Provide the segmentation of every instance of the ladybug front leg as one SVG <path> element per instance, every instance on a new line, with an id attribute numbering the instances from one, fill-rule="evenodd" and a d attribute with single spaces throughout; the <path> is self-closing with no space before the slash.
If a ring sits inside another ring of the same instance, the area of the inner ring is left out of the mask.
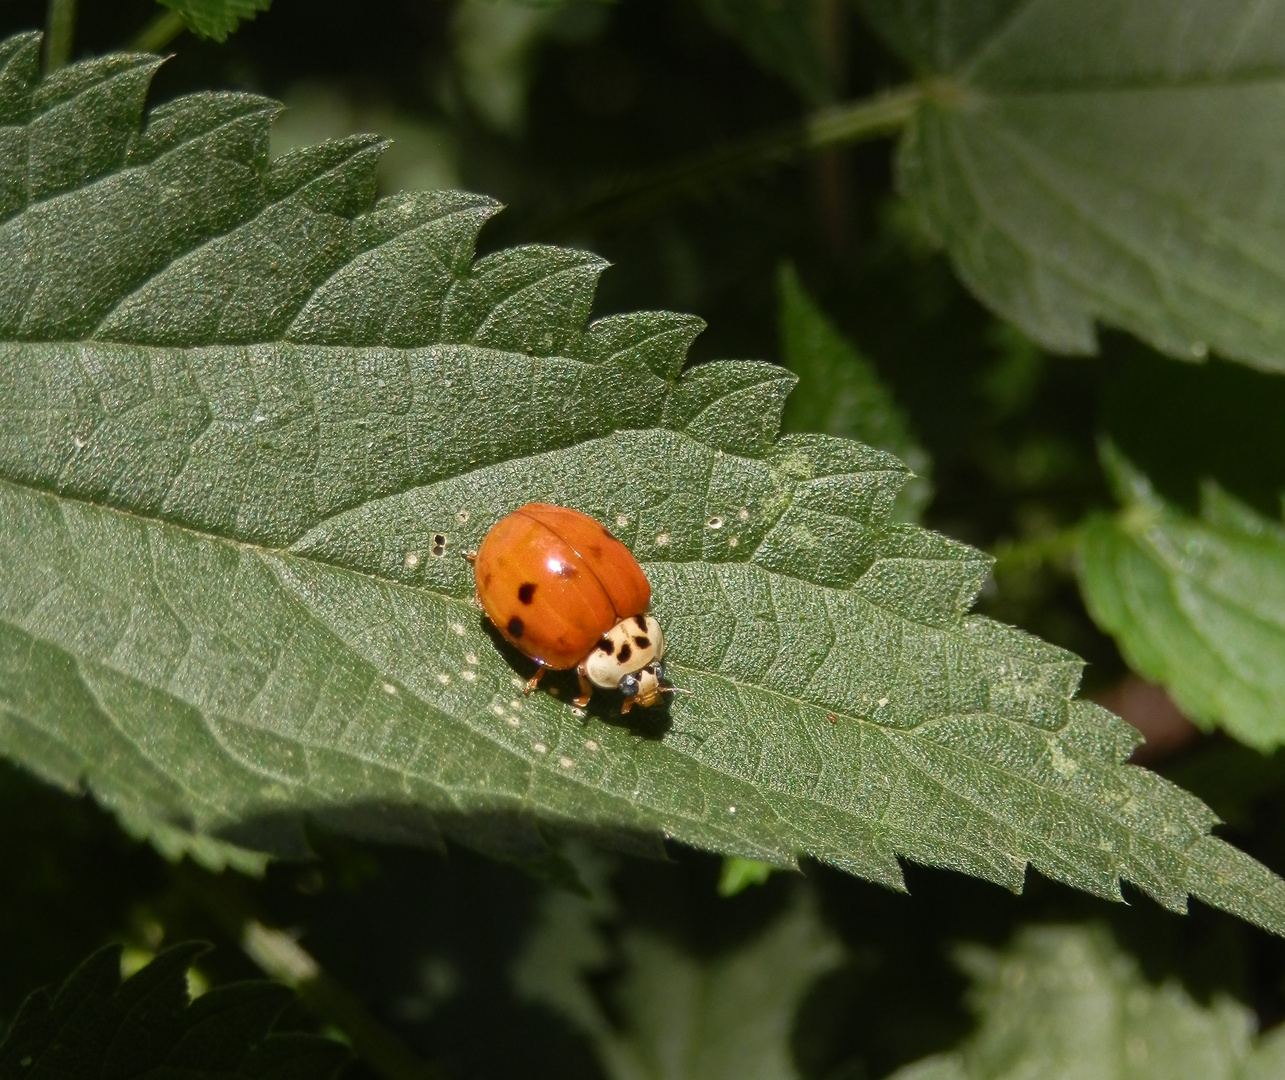
<path id="1" fill-rule="evenodd" d="M 589 702 L 592 696 L 593 690 L 593 685 L 589 680 L 583 670 L 577 669 L 580 691 L 580 695 L 574 699 L 574 704 L 578 707 L 584 708 Z"/>
<path id="2" fill-rule="evenodd" d="M 525 696 L 536 690 L 544 674 L 547 669 L 545 665 L 540 664 L 533 676 L 528 679 L 526 686 L 523 692 Z"/>

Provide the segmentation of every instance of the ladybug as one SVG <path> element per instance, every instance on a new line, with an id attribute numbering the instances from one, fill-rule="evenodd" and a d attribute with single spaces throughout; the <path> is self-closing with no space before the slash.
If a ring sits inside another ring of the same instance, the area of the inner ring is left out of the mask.
<path id="1" fill-rule="evenodd" d="M 477 601 L 505 639 L 540 665 L 526 687 L 528 692 L 537 686 L 546 669 L 576 669 L 580 686 L 579 707 L 588 703 L 594 688 L 619 689 L 624 696 L 622 711 L 627 714 L 634 705 L 651 706 L 670 688 L 662 686 L 665 641 L 658 620 L 647 614 L 651 585 L 630 550 L 595 519 L 572 509 L 541 503 L 529 503 L 501 519 L 490 529 L 472 559 L 474 565 Z"/>

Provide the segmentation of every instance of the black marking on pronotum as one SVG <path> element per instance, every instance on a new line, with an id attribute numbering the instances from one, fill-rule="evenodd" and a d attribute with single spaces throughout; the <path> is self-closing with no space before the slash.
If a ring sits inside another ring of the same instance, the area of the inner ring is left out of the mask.
<path id="1" fill-rule="evenodd" d="M 520 585 L 517 594 L 520 601 L 524 604 L 531 604 L 536 590 L 536 584 L 531 582 L 527 582 Z"/>
<path id="2" fill-rule="evenodd" d="M 621 647 L 617 656 L 618 661 L 622 663 L 627 662 L 632 654 L 632 648 L 628 643 L 624 643 Z"/>
<path id="3" fill-rule="evenodd" d="M 596 646 L 597 649 L 602 651 L 611 656 L 614 652 L 614 644 L 608 637 L 603 637 Z"/>
<path id="4" fill-rule="evenodd" d="M 647 628 L 646 618 L 642 615 L 636 615 L 634 618 L 635 623 L 640 629 L 645 631 Z"/>
<path id="5" fill-rule="evenodd" d="M 510 636 L 516 638 L 522 637 L 524 630 L 524 624 L 521 618 L 515 616 L 509 620 L 507 627 L 507 631 Z"/>
<path id="6" fill-rule="evenodd" d="M 633 640 L 634 644 L 641 649 L 645 649 L 650 647 L 650 640 L 648 637 L 639 635 L 634 637 Z"/>

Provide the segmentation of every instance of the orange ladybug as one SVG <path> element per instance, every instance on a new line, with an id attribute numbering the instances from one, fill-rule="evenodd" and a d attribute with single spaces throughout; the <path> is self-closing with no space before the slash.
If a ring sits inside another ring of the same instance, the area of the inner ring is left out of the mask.
<path id="1" fill-rule="evenodd" d="M 501 519 L 489 531 L 473 557 L 478 602 L 505 639 L 541 666 L 528 682 L 528 691 L 535 688 L 546 669 L 576 669 L 581 689 L 576 705 L 587 704 L 594 688 L 619 689 L 625 696 L 621 711 L 627 713 L 635 705 L 652 706 L 662 692 L 664 640 L 658 620 L 647 614 L 651 585 L 630 550 L 595 519 L 572 509 L 531 502 Z"/>

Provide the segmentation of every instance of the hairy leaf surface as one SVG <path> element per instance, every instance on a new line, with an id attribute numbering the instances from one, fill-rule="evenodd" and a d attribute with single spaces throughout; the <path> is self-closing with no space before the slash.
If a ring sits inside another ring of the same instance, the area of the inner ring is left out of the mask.
<path id="1" fill-rule="evenodd" d="M 1142 476 L 1117 459 L 1113 466 L 1127 501 L 1119 515 L 1095 515 L 1083 528 L 1080 580 L 1094 620 L 1115 637 L 1131 666 L 1145 677 L 1164 685 L 1184 712 L 1195 721 L 1224 728 L 1237 739 L 1263 751 L 1285 744 L 1285 529 L 1210 484 L 1203 491 L 1200 518 L 1192 519 L 1163 502 Z"/>
<path id="2" fill-rule="evenodd" d="M 968 286 L 986 303 L 1049 349 L 1094 352 L 1096 320 L 1129 330 L 1173 356 L 1200 359 L 1210 350 L 1267 369 L 1285 371 L 1285 198 L 1279 176 L 1285 165 L 1285 7 L 1283 0 L 1194 0 L 1180 4 L 1140 0 L 987 0 L 963 5 L 947 0 L 860 0 L 871 21 L 923 77 L 928 99 L 900 146 L 900 183 Z"/>
<path id="3" fill-rule="evenodd" d="M 189 966 L 208 946 L 188 943 L 171 947 L 122 983 L 119 945 L 106 947 L 85 960 L 55 993 L 39 990 L 27 999 L 0 1044 L 0 1077 L 10 1080 L 85 1080 L 106 1076 L 185 1076 L 192 1080 L 279 1077 L 295 1080 L 329 1080 L 350 1060 L 347 1051 L 335 1041 L 306 1033 L 273 1031 L 280 1016 L 294 998 L 286 987 L 270 982 L 241 982 L 218 987 L 189 1002 L 186 973 Z"/>
<path id="4" fill-rule="evenodd" d="M 466 193 L 408 194 L 372 203 L 379 141 L 358 136 L 266 160 L 272 102 L 241 94 L 190 95 L 141 116 L 153 58 L 109 55 L 37 82 L 35 35 L 2 44 L 0 52 L 0 352 L 0 748 L 54 783 L 87 787 L 132 830 L 209 862 L 304 851 L 299 824 L 308 815 L 368 837 L 433 843 L 448 835 L 517 857 L 541 853 L 549 826 L 643 841 L 660 837 L 786 866 L 802 853 L 901 889 L 900 855 L 1021 889 L 1027 867 L 1110 898 L 1126 877 L 1175 911 L 1192 895 L 1285 932 L 1285 882 L 1207 832 L 1215 819 L 1204 805 L 1155 775 L 1124 764 L 1137 734 L 1102 708 L 1073 698 L 1082 666 L 1074 656 L 967 611 L 990 567 L 980 552 L 888 516 L 908 470 L 889 454 L 826 436 L 775 436 L 792 375 L 768 363 L 716 362 L 681 371 L 699 320 L 660 312 L 586 321 L 602 260 L 581 252 L 527 246 L 472 260 L 474 237 L 496 205 Z M 503 647 L 474 605 L 468 552 L 500 516 L 532 498 L 577 507 L 614 529 L 646 566 L 682 697 L 625 723 L 605 694 L 585 716 L 549 693 L 520 696 L 529 663 Z"/>
<path id="5" fill-rule="evenodd" d="M 1128 1077 L 1132 1080 L 1266 1080 L 1285 1071 L 1285 1028 L 1255 1039 L 1253 1012 L 1228 998 L 1218 997 L 1207 1006 L 1196 1003 L 1175 981 L 1156 986 L 1147 983 L 1133 958 L 1122 952 L 1103 928 L 1082 926 L 1051 926 L 1026 929 L 1001 953 L 973 946 L 959 950 L 958 961 L 973 983 L 973 1003 L 979 1015 L 978 1030 L 959 1051 L 932 1057 L 896 1072 L 891 1080 L 1014 1080 L 1035 1076 L 1045 1080 L 1074 1080 L 1091 1077 Z"/>
<path id="6" fill-rule="evenodd" d="M 157 0 L 180 15 L 189 29 L 200 36 L 222 42 L 235 30 L 242 21 L 253 19 L 257 14 L 268 10 L 273 0 Z"/>

